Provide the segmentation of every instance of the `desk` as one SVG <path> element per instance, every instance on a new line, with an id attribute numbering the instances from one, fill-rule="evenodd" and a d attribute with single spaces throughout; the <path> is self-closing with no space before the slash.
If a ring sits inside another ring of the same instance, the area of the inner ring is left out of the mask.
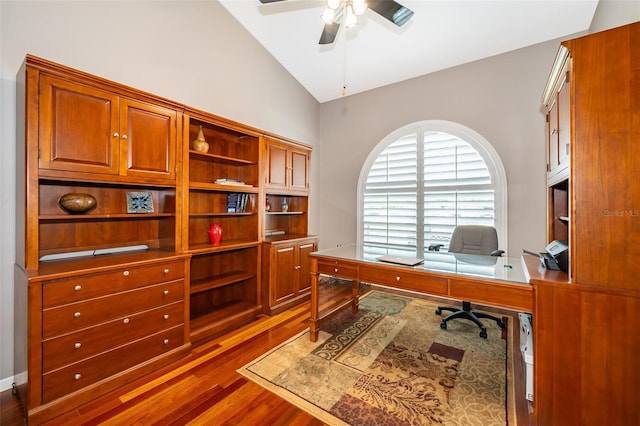
<path id="1" fill-rule="evenodd" d="M 428 252 L 424 258 L 424 263 L 412 267 L 393 264 L 375 260 L 381 255 L 370 255 L 365 253 L 361 245 L 349 245 L 311 253 L 311 296 L 310 335 L 311 341 L 317 341 L 319 328 L 322 323 L 349 305 L 354 313 L 358 310 L 359 282 L 365 282 L 393 288 L 506 308 L 518 311 L 533 312 L 533 290 L 524 272 L 521 258 L 468 255 L 439 252 Z M 318 277 L 322 274 L 352 281 L 350 286 L 331 289 L 329 294 L 321 300 L 319 292 Z M 416 256 L 409 252 L 408 257 Z"/>

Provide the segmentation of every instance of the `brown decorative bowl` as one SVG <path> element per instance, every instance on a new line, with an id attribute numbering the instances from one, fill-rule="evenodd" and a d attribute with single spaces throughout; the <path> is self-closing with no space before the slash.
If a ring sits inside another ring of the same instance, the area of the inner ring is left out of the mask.
<path id="1" fill-rule="evenodd" d="M 83 193 L 70 193 L 63 195 L 59 198 L 58 203 L 63 210 L 71 214 L 81 214 L 89 212 L 97 206 L 97 200 L 92 195 Z"/>

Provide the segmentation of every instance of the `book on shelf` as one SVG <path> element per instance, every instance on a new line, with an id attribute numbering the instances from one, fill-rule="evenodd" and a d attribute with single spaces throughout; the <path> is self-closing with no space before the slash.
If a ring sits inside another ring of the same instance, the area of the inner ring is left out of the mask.
<path id="1" fill-rule="evenodd" d="M 215 184 L 232 185 L 252 186 L 247 184 L 243 181 L 238 179 L 223 178 L 219 178 L 214 181 Z"/>
<path id="2" fill-rule="evenodd" d="M 227 196 L 227 200 L 226 211 L 229 213 L 242 213 L 246 212 L 247 203 L 248 203 L 249 194 L 245 193 L 229 193 Z"/>

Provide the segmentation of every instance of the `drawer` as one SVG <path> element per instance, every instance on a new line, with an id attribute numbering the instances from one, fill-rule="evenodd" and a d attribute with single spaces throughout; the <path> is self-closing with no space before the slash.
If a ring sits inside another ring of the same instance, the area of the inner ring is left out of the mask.
<path id="1" fill-rule="evenodd" d="M 145 286 L 156 283 L 184 278 L 184 261 L 166 263 L 122 269 L 110 272 L 95 274 L 89 274 L 63 280 L 51 281 L 43 283 L 43 308 L 66 304 Z"/>
<path id="2" fill-rule="evenodd" d="M 489 282 L 477 280 L 450 279 L 450 296 L 459 300 L 463 300 L 508 308 L 519 311 L 528 312 L 533 312 L 533 287 L 528 284 L 506 283 Z"/>
<path id="3" fill-rule="evenodd" d="M 156 308 L 167 304 L 184 300 L 184 280 L 180 279 L 172 282 L 162 283 L 133 290 L 91 299 L 84 301 L 43 310 L 43 338 L 45 339 L 78 330 L 100 323 L 112 320 L 138 312 Z"/>
<path id="4" fill-rule="evenodd" d="M 184 322 L 184 302 L 180 301 L 169 305 L 120 318 L 45 341 L 43 343 L 43 371 L 47 372 L 98 354 L 157 332 L 161 330 L 173 327 Z"/>
<path id="5" fill-rule="evenodd" d="M 360 280 L 366 282 L 415 291 L 436 295 L 447 295 L 447 279 L 442 277 L 432 276 L 424 272 L 415 272 L 398 269 L 381 268 L 374 266 L 360 266 Z"/>
<path id="6" fill-rule="evenodd" d="M 175 327 L 168 329 L 126 345 L 121 346 L 87 359 L 50 372 L 43 375 L 43 403 L 46 403 L 90 385 L 167 352 L 184 344 L 184 326 L 180 325 Z"/>
<path id="7" fill-rule="evenodd" d="M 345 264 L 338 262 L 318 262 L 318 271 L 320 274 L 324 274 L 347 279 L 358 280 L 358 270 L 357 266 Z"/>

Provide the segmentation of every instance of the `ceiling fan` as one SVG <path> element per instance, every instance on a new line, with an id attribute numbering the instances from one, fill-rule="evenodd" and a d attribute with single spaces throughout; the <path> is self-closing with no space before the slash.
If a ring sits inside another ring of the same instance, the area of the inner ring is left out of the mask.
<path id="1" fill-rule="evenodd" d="M 357 22 L 357 16 L 362 14 L 369 8 L 397 26 L 402 26 L 413 16 L 414 12 L 393 0 L 327 0 L 327 8 L 321 17 L 325 23 L 319 42 L 320 45 L 333 43 L 344 18 L 346 27 L 354 26 Z M 287 0 L 258 0 L 263 4 L 268 4 Z"/>

